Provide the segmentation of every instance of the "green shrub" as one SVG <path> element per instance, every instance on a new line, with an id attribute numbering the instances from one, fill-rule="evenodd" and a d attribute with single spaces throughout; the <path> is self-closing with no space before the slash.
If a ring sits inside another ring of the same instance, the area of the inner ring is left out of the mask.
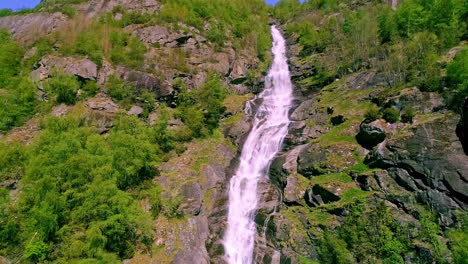
<path id="1" fill-rule="evenodd" d="M 460 218 L 460 220 L 455 227 L 451 228 L 447 233 L 447 236 L 449 240 L 449 245 L 454 257 L 454 263 L 459 264 L 468 264 L 468 216 L 466 212 L 463 212 Z"/>
<path id="2" fill-rule="evenodd" d="M 0 29 L 0 89 L 6 87 L 11 80 L 19 75 L 21 71 L 21 61 L 23 56 L 23 52 L 20 46 L 16 42 L 11 39 L 11 34 L 4 29 Z"/>
<path id="3" fill-rule="evenodd" d="M 457 54 L 453 61 L 447 66 L 447 85 L 449 89 L 445 93 L 445 97 L 450 108 L 455 111 L 460 112 L 461 107 L 463 103 L 465 97 L 468 96 L 468 49 L 465 48 Z"/>
<path id="4" fill-rule="evenodd" d="M 61 12 L 68 17 L 71 18 L 75 17 L 76 13 L 77 12 L 75 8 L 69 5 L 64 5 L 66 6 L 62 7 Z"/>
<path id="5" fill-rule="evenodd" d="M 13 14 L 13 11 L 11 9 L 5 8 L 4 9 L 0 9 L 0 17 L 2 17 L 9 16 Z"/>
<path id="6" fill-rule="evenodd" d="M 390 123 L 395 123 L 399 121 L 399 111 L 393 108 L 386 108 L 384 111 L 383 115 L 383 119 Z"/>
<path id="7" fill-rule="evenodd" d="M 366 112 L 364 116 L 365 118 L 364 122 L 369 123 L 374 121 L 380 118 L 380 113 L 378 109 L 374 107 L 366 111 Z"/>
<path id="8" fill-rule="evenodd" d="M 110 77 L 105 86 L 106 88 L 107 93 L 114 99 L 118 101 L 124 101 L 124 100 L 128 101 L 132 101 L 134 98 L 134 88 L 129 84 L 128 84 L 124 81 L 114 76 L 110 76 Z"/>
<path id="9" fill-rule="evenodd" d="M 401 121 L 405 123 L 413 123 L 413 119 L 415 115 L 415 111 L 413 107 L 409 106 L 408 106 L 403 109 L 401 117 Z"/>
<path id="10" fill-rule="evenodd" d="M 41 241 L 37 241 L 26 246 L 26 249 L 24 257 L 30 261 L 31 261 L 35 263 L 45 261 L 49 252 L 49 248 L 48 245 Z"/>
<path id="11" fill-rule="evenodd" d="M 153 127 L 155 140 L 156 142 L 160 147 L 162 151 L 167 152 L 168 152 L 174 149 L 175 145 L 172 138 L 171 137 L 168 130 L 168 126 L 169 114 L 167 109 L 163 106 L 159 111 L 158 119 L 156 121 Z"/>
<path id="12" fill-rule="evenodd" d="M 178 102 L 179 106 L 177 110 L 176 117 L 180 118 L 192 131 L 195 137 L 202 137 L 207 135 L 213 131 L 218 125 L 220 119 L 225 110 L 223 103 L 224 98 L 227 94 L 227 90 L 221 83 L 219 76 L 212 75 L 204 85 L 193 91 L 183 90 L 179 93 Z"/>
<path id="13" fill-rule="evenodd" d="M 4 181 L 10 179 L 19 179 L 23 176 L 24 172 L 24 163 L 26 159 L 26 155 L 24 147 L 22 145 L 15 143 L 11 143 L 5 144 L 7 143 L 0 142 L 0 181 Z"/>
<path id="14" fill-rule="evenodd" d="M 81 87 L 82 93 L 80 96 L 80 97 L 85 98 L 92 97 L 96 95 L 99 91 L 100 89 L 98 85 L 95 81 L 91 81 L 87 80 Z"/>
<path id="15" fill-rule="evenodd" d="M 56 97 L 56 103 L 64 103 L 68 105 L 71 105 L 75 103 L 77 98 L 77 92 L 80 88 L 80 84 L 75 76 L 66 74 L 57 70 L 56 70 L 51 78 L 47 80 L 48 88 Z"/>
<path id="16" fill-rule="evenodd" d="M 34 114 L 37 103 L 37 87 L 30 81 L 28 77 L 23 77 L 19 79 L 15 78 L 11 79 L 11 84 L 4 90 L 0 90 L 0 132 L 7 131 L 12 127 L 21 125 Z"/>
<path id="17" fill-rule="evenodd" d="M 121 64 L 127 66 L 131 68 L 140 68 L 144 61 L 144 55 L 146 52 L 146 47 L 138 38 L 132 37 L 127 33 L 118 31 L 113 31 L 110 35 L 110 41 L 112 45 L 112 48 L 110 52 L 110 57 L 113 63 L 117 64 Z"/>

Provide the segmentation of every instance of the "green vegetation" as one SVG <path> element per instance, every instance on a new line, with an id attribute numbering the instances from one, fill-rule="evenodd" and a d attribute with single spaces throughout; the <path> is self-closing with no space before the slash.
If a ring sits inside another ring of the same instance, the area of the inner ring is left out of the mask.
<path id="1" fill-rule="evenodd" d="M 267 23 L 268 13 L 268 9 L 265 3 L 260 0 L 222 0 L 218 1 L 202 0 L 181 1 L 179 0 L 162 0 L 164 5 L 160 12 L 158 19 L 164 22 L 177 23 L 181 22 L 202 30 L 206 21 L 211 24 L 205 35 L 212 41 L 221 46 L 228 40 L 234 40 L 242 47 L 246 47 L 251 46 L 256 47 L 259 58 L 264 58 L 271 44 L 269 31 Z M 231 31 L 232 35 L 226 33 Z"/>
<path id="2" fill-rule="evenodd" d="M 449 102 L 449 106 L 456 111 L 459 111 L 459 106 L 462 104 L 464 96 L 468 95 L 468 49 L 464 48 L 463 50 L 459 52 L 451 63 L 447 67 L 447 83 L 450 89 L 444 93 Z"/>
<path id="3" fill-rule="evenodd" d="M 439 227 L 436 222 L 432 219 L 432 214 L 427 211 L 422 211 L 421 217 L 421 227 L 417 229 L 413 226 L 400 224 L 387 206 L 382 202 L 373 207 L 368 207 L 365 203 L 357 202 L 350 209 L 350 214 L 344 218 L 343 224 L 335 230 L 331 231 L 325 231 L 319 245 L 319 252 L 321 263 L 350 263 L 357 262 L 372 263 L 373 261 L 380 260 L 384 263 L 404 263 L 403 254 L 414 251 L 418 243 L 424 243 L 433 250 L 438 263 L 446 263 L 443 257 L 447 250 L 439 237 L 440 232 Z M 458 242 L 457 235 L 454 235 L 454 241 Z M 417 236 L 410 232 L 418 232 Z M 421 257 L 416 255 L 417 258 Z"/>
<path id="4" fill-rule="evenodd" d="M 443 69 L 444 65 L 440 63 L 440 55 L 467 37 L 467 9 L 464 0 L 406 0 L 394 11 L 387 4 L 374 1 L 358 1 L 360 4 L 342 0 L 327 1 L 311 0 L 302 4 L 294 0 L 283 0 L 274 7 L 273 14 L 286 23 L 285 32 L 289 35 L 296 34 L 302 49 L 300 55 L 304 63 L 312 64 L 317 73 L 301 82 L 312 87 L 321 87 L 347 74 L 371 68 L 377 69 L 391 86 L 403 84 L 418 86 L 421 90 L 443 92 L 444 86 L 448 85 L 449 89 L 445 94 L 454 94 L 453 99 L 449 104 L 455 109 L 460 106 L 460 94 L 467 94 L 466 81 L 466 52 L 461 52 L 451 66 L 447 67 L 448 77 L 444 78 Z"/>
<path id="5" fill-rule="evenodd" d="M 219 76 L 212 75 L 206 83 L 196 90 L 189 91 L 186 89 L 179 94 L 178 101 L 179 106 L 177 110 L 176 116 L 180 118 L 187 126 L 191 130 L 193 137 L 202 137 L 212 133 L 217 126 L 220 119 L 226 108 L 223 104 L 223 101 L 227 94 L 227 89 L 222 84 Z"/>
<path id="6" fill-rule="evenodd" d="M 22 192 L 14 208 L 1 208 L 9 211 L 10 219 L 13 214 L 18 221 L 13 222 L 0 216 L 2 222 L 0 236 L 10 238 L 2 241 L 1 249 L 13 252 L 24 252 L 23 257 L 33 262 L 45 260 L 54 260 L 60 263 L 80 258 L 106 262 L 112 262 L 118 259 L 131 257 L 136 247 L 150 247 L 152 232 L 149 216 L 138 208 L 133 197 L 124 191 L 154 177 L 157 173 L 156 166 L 163 154 L 156 142 L 153 130 L 134 117 L 123 116 L 118 119 L 112 132 L 105 138 L 97 134 L 90 126 L 93 122 L 82 108 L 63 118 L 52 117 L 45 120 L 42 133 L 32 146 L 25 149 L 12 144 L 1 152 L 2 162 L 16 159 L 1 169 L 2 178 L 18 178 L 17 174 L 24 172 Z M 161 207 L 157 193 L 152 193 L 152 213 L 157 214 Z"/>
<path id="7" fill-rule="evenodd" d="M 8 131 L 11 127 L 21 125 L 34 113 L 34 109 L 36 105 L 36 86 L 29 80 L 27 76 L 22 76 L 22 65 L 21 61 L 23 56 L 23 51 L 19 44 L 11 39 L 9 33 L 4 30 L 0 30 L 0 115 L 0 132 Z"/>
<path id="8" fill-rule="evenodd" d="M 75 103 L 78 89 L 80 88 L 80 84 L 75 76 L 65 74 L 57 70 L 52 77 L 53 78 L 48 79 L 48 88 L 52 94 L 56 95 L 56 102 L 60 104 L 60 103 L 64 103 L 69 105 L 73 105 Z"/>
<path id="9" fill-rule="evenodd" d="M 386 108 L 383 113 L 383 119 L 390 123 L 395 123 L 399 121 L 399 111 L 393 108 Z"/>

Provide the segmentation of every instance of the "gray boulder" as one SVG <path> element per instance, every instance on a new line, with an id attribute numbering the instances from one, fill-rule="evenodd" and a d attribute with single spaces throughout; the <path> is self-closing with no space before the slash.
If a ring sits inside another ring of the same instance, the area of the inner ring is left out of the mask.
<path id="1" fill-rule="evenodd" d="M 133 84 L 139 93 L 144 90 L 155 93 L 157 98 L 171 98 L 174 94 L 174 89 L 169 85 L 163 81 L 160 80 L 148 73 L 138 71 L 129 69 L 124 67 L 117 67 L 116 72 L 118 76 L 127 82 Z"/>
<path id="2" fill-rule="evenodd" d="M 60 57 L 49 55 L 44 57 L 37 63 L 36 68 L 31 74 L 31 78 L 34 80 L 42 80 L 49 77 L 52 73 L 53 69 L 56 68 L 68 74 L 74 75 L 79 77 L 83 79 L 92 80 L 97 80 L 97 65 L 93 62 L 86 58 L 64 57 Z"/>
<path id="3" fill-rule="evenodd" d="M 359 128 L 359 131 L 357 135 L 356 134 L 356 139 L 360 145 L 367 149 L 371 149 L 376 146 L 380 143 L 384 141 L 386 137 L 384 130 L 371 124 L 368 124 L 362 123 Z"/>

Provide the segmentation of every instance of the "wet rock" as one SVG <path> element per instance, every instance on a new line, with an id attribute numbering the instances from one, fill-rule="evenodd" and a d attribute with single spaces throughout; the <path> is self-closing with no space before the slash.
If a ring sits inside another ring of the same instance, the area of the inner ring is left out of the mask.
<path id="1" fill-rule="evenodd" d="M 184 184 L 181 189 L 181 194 L 184 198 L 184 199 L 178 210 L 180 213 L 187 214 L 198 215 L 200 212 L 202 200 L 202 191 L 200 185 L 196 182 L 189 182 L 191 183 Z"/>
<path id="2" fill-rule="evenodd" d="M 317 184 L 310 189 L 306 190 L 304 197 L 304 199 L 308 206 L 314 207 L 317 206 L 333 202 L 339 201 L 341 198 L 337 195 L 323 187 Z"/>
<path id="3" fill-rule="evenodd" d="M 466 97 L 463 105 L 461 111 L 461 118 L 456 128 L 456 133 L 459 138 L 464 150 L 465 154 L 468 155 L 468 97 Z"/>
<path id="4" fill-rule="evenodd" d="M 66 73 L 77 76 L 83 79 L 92 80 L 96 80 L 97 76 L 97 65 L 89 59 L 80 59 L 73 57 L 58 57 L 49 55 L 44 57 L 40 60 L 36 66 L 36 70 L 31 73 L 31 78 L 34 80 L 42 80 L 49 77 L 52 73 L 54 68 L 61 70 Z"/>
<path id="5" fill-rule="evenodd" d="M 468 208 L 468 169 L 468 157 L 464 154 L 462 146 L 454 131 L 459 120 L 457 116 L 452 114 L 448 114 L 442 117 L 413 128 L 410 135 L 403 139 L 397 140 L 389 140 L 386 145 L 372 151 L 366 156 L 365 163 L 372 168 L 379 168 L 386 169 L 391 177 L 401 186 L 412 193 L 421 201 L 435 209 L 444 216 L 451 217 L 450 209 Z"/>
<path id="6" fill-rule="evenodd" d="M 174 264 L 184 264 L 188 263 L 199 264 L 206 264 L 210 263 L 210 258 L 206 249 L 204 241 L 206 240 L 209 234 L 208 221 L 207 217 L 203 216 L 196 216 L 188 219 L 189 224 L 188 228 L 183 229 L 180 234 L 180 240 L 182 244 L 181 248 L 176 254 L 173 261 Z"/>
<path id="7" fill-rule="evenodd" d="M 356 139 L 360 145 L 362 145 L 364 148 L 371 149 L 379 144 L 385 140 L 386 136 L 385 132 L 380 128 L 372 125 L 373 124 L 368 124 L 362 123 L 359 128 L 359 131 L 357 135 L 356 134 Z"/>
<path id="8" fill-rule="evenodd" d="M 246 134 L 246 133 L 250 131 L 252 125 L 250 121 L 246 118 L 243 118 L 242 120 L 231 126 L 228 126 L 225 131 L 225 135 L 229 137 L 234 140 L 235 144 L 238 145 L 240 144 L 242 140 L 242 136 Z"/>
<path id="9" fill-rule="evenodd" d="M 311 108 L 313 104 L 313 100 L 311 99 L 312 100 L 307 100 L 301 103 L 294 111 L 291 115 L 290 119 L 294 121 L 301 121 L 307 119 L 311 113 Z"/>
<path id="10" fill-rule="evenodd" d="M 306 149 L 310 148 L 310 144 L 304 144 L 306 145 L 301 145 L 294 148 L 285 153 L 280 155 L 272 161 L 270 168 L 270 176 L 271 180 L 275 185 L 281 189 L 283 189 L 287 186 L 288 180 L 290 175 L 296 172 L 298 167 L 298 163 L 297 161 L 300 153 Z M 293 196 L 288 195 L 288 198 L 292 198 L 292 200 L 297 200 Z M 288 189 L 292 191 L 293 187 L 290 182 L 290 186 Z"/>

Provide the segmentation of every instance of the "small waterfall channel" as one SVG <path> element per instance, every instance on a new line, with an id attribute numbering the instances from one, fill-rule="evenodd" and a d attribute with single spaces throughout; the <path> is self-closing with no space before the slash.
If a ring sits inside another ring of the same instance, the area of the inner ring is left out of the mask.
<path id="1" fill-rule="evenodd" d="M 272 160 L 280 150 L 283 140 L 287 134 L 290 121 L 288 115 L 293 99 L 293 88 L 290 77 L 286 54 L 286 42 L 280 31 L 273 25 L 271 29 L 273 40 L 272 51 L 274 58 L 266 80 L 265 89 L 255 99 L 260 99 L 261 103 L 253 119 L 253 126 L 243 146 L 241 153 L 239 166 L 235 174 L 230 180 L 229 193 L 229 204 L 227 228 L 224 239 L 226 258 L 230 264 L 251 264 L 253 260 L 254 243 L 256 234 L 256 226 L 254 219 L 259 199 L 257 191 L 258 182 L 263 177 L 268 177 L 268 170 Z M 253 104 L 252 100 L 249 104 Z"/>

